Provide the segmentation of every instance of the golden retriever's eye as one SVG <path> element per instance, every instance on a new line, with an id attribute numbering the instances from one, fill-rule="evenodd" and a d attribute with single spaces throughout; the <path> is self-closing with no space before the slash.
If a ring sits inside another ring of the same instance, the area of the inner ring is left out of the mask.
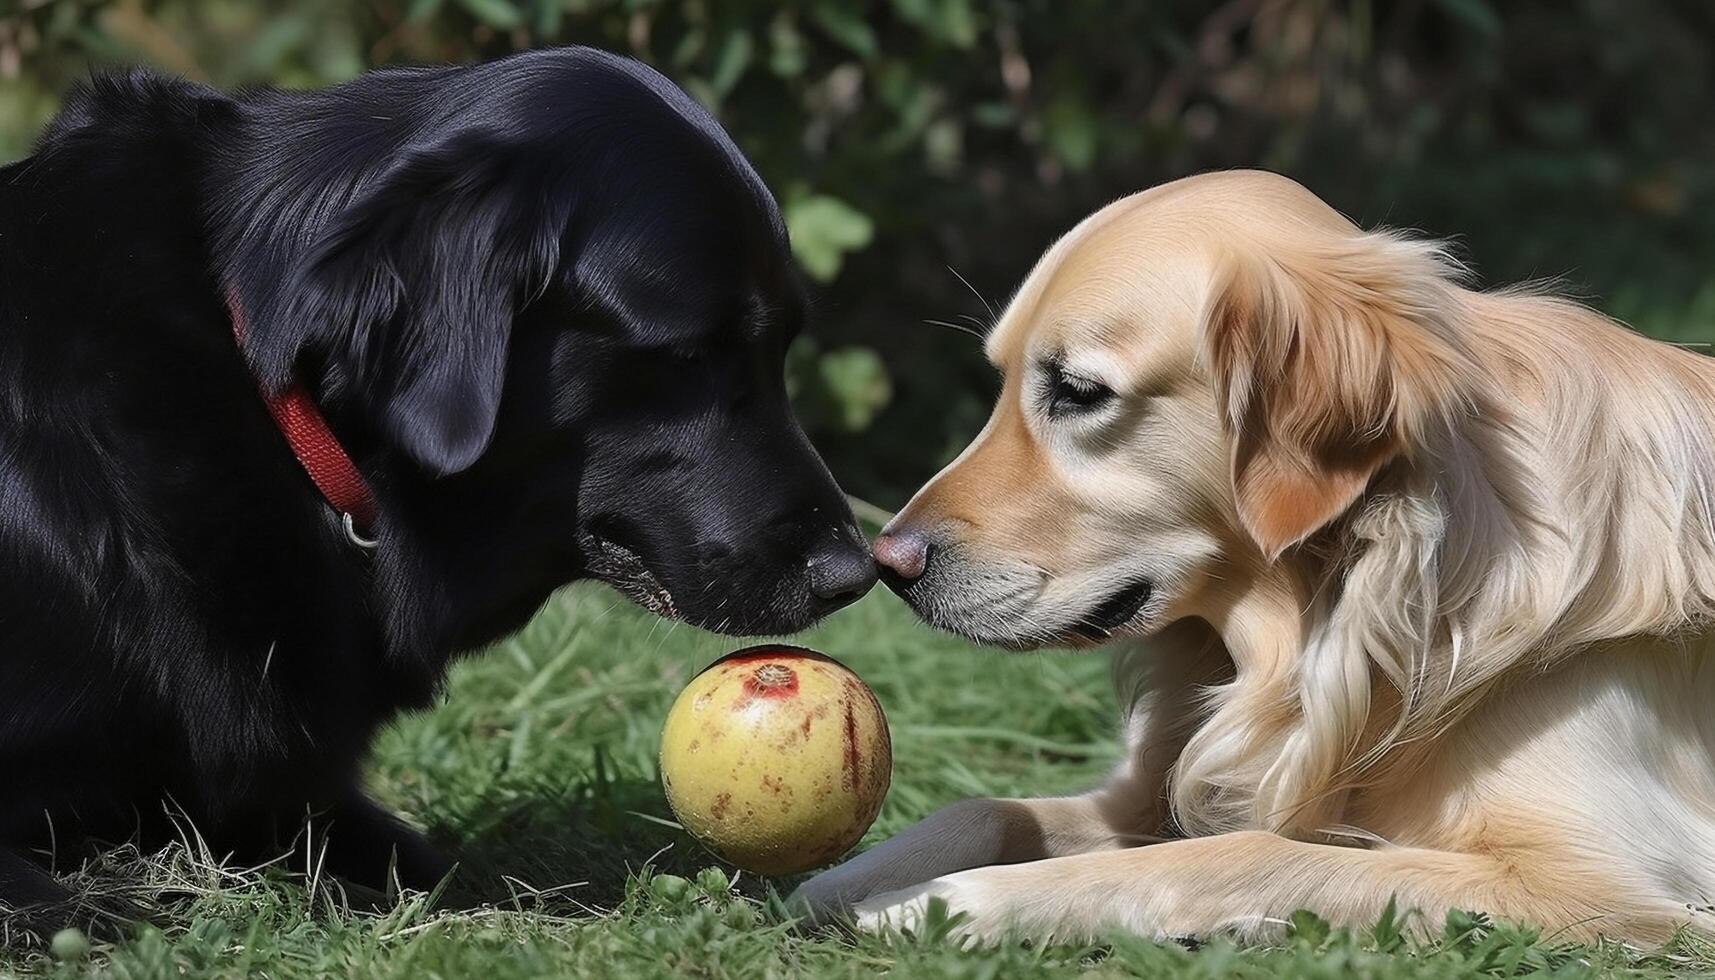
<path id="1" fill-rule="evenodd" d="M 1055 364 L 1045 373 L 1046 387 L 1046 410 L 1051 417 L 1094 411 L 1109 403 L 1115 396 L 1114 390 L 1097 381 L 1067 372 Z"/>

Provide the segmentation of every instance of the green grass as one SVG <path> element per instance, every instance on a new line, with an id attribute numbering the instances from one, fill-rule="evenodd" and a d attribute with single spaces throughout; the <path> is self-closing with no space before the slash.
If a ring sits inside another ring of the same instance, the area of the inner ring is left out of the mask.
<path id="1" fill-rule="evenodd" d="M 1640 957 L 1615 947 L 1568 947 L 1540 941 L 1530 932 L 1458 917 L 1436 942 L 1403 941 L 1387 923 L 1361 934 L 1331 933 L 1308 918 L 1282 946 L 1241 948 L 1217 941 L 1195 950 L 1120 937 L 1095 945 L 959 950 L 934 928 L 925 936 L 857 939 L 796 929 L 763 883 L 742 874 L 731 881 L 675 827 L 655 780 L 658 725 L 674 695 L 699 667 L 727 650 L 731 641 L 652 621 L 600 588 L 579 587 L 559 595 L 521 635 L 458 667 L 439 709 L 401 720 L 377 742 L 370 781 L 375 793 L 459 853 L 468 874 L 435 900 L 413 894 L 385 913 L 353 910 L 368 904 L 302 869 L 225 870 L 191 842 L 151 856 L 115 853 L 84 877 L 156 910 L 155 925 L 137 927 L 125 943 L 97 943 L 88 960 L 60 962 L 44 951 L 0 955 L 0 974 L 125 977 L 475 977 L 492 980 L 545 976 L 854 977 L 1204 977 L 1715 976 L 1715 953 L 1688 938 L 1666 952 Z M 1104 657 L 1061 654 L 1018 656 L 977 650 L 918 626 L 898 601 L 880 591 L 801 641 L 837 655 L 872 682 L 892 721 L 896 759 L 893 790 L 870 839 L 895 831 L 944 803 L 973 794 L 1041 794 L 1077 789 L 1097 781 L 1115 756 L 1114 713 Z"/>

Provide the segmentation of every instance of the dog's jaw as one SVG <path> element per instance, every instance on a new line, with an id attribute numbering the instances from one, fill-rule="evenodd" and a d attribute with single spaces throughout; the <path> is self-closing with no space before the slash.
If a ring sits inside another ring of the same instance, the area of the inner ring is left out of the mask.
<path id="1" fill-rule="evenodd" d="M 1085 607 L 1070 611 L 1051 598 L 1052 576 L 1031 565 L 974 561 L 956 546 L 943 547 L 922 575 L 908 580 L 895 575 L 883 579 L 927 624 L 982 644 L 1017 652 L 1054 648 L 1089 649 L 1129 637 L 1145 635 L 1160 627 L 1167 602 L 1165 591 L 1154 578 L 1130 572 L 1129 577 L 1111 576 L 1124 584 L 1097 593 L 1101 598 Z"/>
<path id="2" fill-rule="evenodd" d="M 682 618 L 671 593 L 649 569 L 643 559 L 634 551 L 610 540 L 586 533 L 581 538 L 588 574 L 608 584 L 642 608 L 662 618 L 673 619 Z"/>
<path id="3" fill-rule="evenodd" d="M 1154 584 L 1149 579 L 1143 579 L 1120 588 L 1067 629 L 1068 635 L 1092 644 L 1101 644 L 1115 638 L 1147 608 L 1156 592 Z"/>

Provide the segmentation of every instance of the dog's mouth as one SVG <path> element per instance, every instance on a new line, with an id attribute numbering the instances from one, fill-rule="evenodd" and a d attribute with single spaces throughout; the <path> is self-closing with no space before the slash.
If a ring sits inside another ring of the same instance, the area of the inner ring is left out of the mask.
<path id="1" fill-rule="evenodd" d="M 1153 583 L 1144 580 L 1125 587 L 1116 592 L 1071 626 L 1068 632 L 1074 637 L 1088 642 L 1099 643 L 1110 639 L 1115 631 L 1130 621 L 1142 610 L 1153 594 Z"/>
<path id="2" fill-rule="evenodd" d="M 907 581 L 895 576 L 883 579 L 928 624 L 983 644 L 1021 652 L 1047 647 L 1092 647 L 1106 643 L 1141 614 L 1158 593 L 1154 580 L 1140 579 L 1118 588 L 1072 622 L 1042 622 L 1054 611 L 1044 607 L 1043 591 L 1047 578 L 1036 570 L 1007 576 L 1004 571 L 959 572 L 956 568 L 949 578 L 925 574 Z"/>
<path id="3" fill-rule="evenodd" d="M 631 549 L 611 539 L 587 532 L 581 535 L 581 545 L 588 573 L 613 587 L 627 598 L 648 611 L 663 618 L 677 619 L 682 617 L 670 592 L 649 569 L 641 556 Z"/>

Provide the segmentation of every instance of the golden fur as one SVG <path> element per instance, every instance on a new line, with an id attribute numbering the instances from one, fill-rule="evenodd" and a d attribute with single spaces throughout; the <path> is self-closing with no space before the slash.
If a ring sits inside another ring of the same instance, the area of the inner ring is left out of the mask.
<path id="1" fill-rule="evenodd" d="M 961 802 L 806 885 L 799 897 L 822 914 L 855 908 L 860 924 L 909 921 L 936 895 L 970 915 L 969 933 L 1080 936 L 1118 927 L 1157 936 L 1264 930 L 1302 906 L 1349 925 L 1371 923 L 1393 896 L 1430 928 L 1452 907 L 1537 923 L 1562 935 L 1658 943 L 1683 926 L 1715 931 L 1715 659 L 1707 648 L 1715 595 L 1715 361 L 1640 336 L 1577 304 L 1527 291 L 1473 292 L 1438 245 L 1355 227 L 1297 184 L 1267 173 L 1227 172 L 1175 181 L 1113 204 L 1086 220 L 1043 255 L 987 343 L 1006 380 L 990 425 L 888 527 L 934 536 L 934 572 L 911 595 L 926 619 L 979 639 L 1021 648 L 1076 643 L 1076 624 L 1127 582 L 1150 581 L 1149 601 L 1111 636 L 1130 754 L 1107 785 L 1081 798 Z M 1118 393 L 1098 410 L 1058 419 L 1042 407 L 1043 373 L 1051 362 Z"/>

